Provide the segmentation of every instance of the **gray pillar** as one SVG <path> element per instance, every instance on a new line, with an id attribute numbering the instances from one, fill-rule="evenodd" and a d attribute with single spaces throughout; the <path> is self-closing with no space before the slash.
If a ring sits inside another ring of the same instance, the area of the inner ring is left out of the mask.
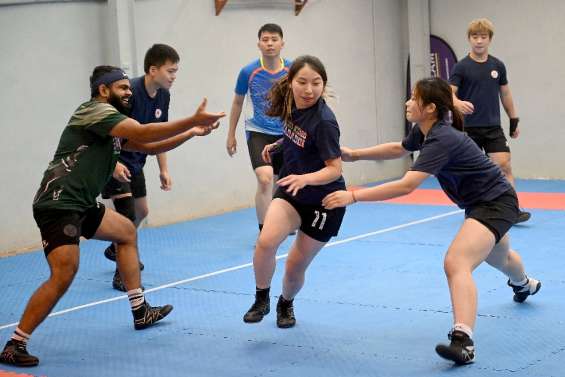
<path id="1" fill-rule="evenodd" d="M 412 85 L 420 79 L 431 76 L 430 67 L 430 33 L 429 0 L 407 0 L 408 10 L 408 37 L 410 60 L 410 72 Z"/>
<path id="2" fill-rule="evenodd" d="M 132 78 L 139 74 L 137 61 L 134 16 L 134 0 L 108 0 L 108 28 L 110 35 L 110 64 L 118 66 L 125 70 Z"/>

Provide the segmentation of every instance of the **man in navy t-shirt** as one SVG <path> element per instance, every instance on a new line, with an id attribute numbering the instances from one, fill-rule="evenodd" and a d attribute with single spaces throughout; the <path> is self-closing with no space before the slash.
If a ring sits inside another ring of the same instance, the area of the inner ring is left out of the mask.
<path id="1" fill-rule="evenodd" d="M 493 25 L 488 19 L 476 19 L 469 24 L 467 34 L 471 49 L 470 53 L 454 66 L 449 80 L 454 94 L 454 105 L 465 114 L 465 131 L 489 156 L 500 167 L 511 184 L 515 186 L 511 166 L 511 157 L 509 145 L 501 126 L 499 97 L 510 120 L 509 136 L 516 139 L 519 135 L 518 120 L 507 78 L 506 69 L 502 61 L 488 54 L 488 50 L 493 34 Z M 527 221 L 531 216 L 529 212 L 521 211 L 518 222 Z"/>
<path id="2" fill-rule="evenodd" d="M 132 79 L 131 84 L 132 96 L 130 101 L 131 107 L 130 117 L 142 124 L 162 122 L 167 122 L 170 98 L 169 90 L 175 80 L 178 67 L 179 55 L 172 47 L 162 44 L 155 44 L 145 53 L 144 66 L 145 75 Z M 103 198 L 112 200 L 117 211 L 131 220 L 137 226 L 148 216 L 148 207 L 146 195 L 146 185 L 143 170 L 147 155 L 140 152 L 122 151 L 112 177 L 102 193 Z M 166 154 L 162 153 L 157 155 L 160 172 L 161 190 L 170 191 L 172 184 L 168 170 Z M 117 269 L 113 281 L 113 287 L 118 290 L 125 291 L 124 286 Z M 115 260 L 116 256 L 115 244 L 111 244 L 105 251 L 105 255 L 108 259 Z"/>

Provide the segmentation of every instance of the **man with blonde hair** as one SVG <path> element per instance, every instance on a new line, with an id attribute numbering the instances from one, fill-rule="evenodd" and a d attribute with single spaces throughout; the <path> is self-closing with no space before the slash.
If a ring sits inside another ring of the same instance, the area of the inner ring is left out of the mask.
<path id="1" fill-rule="evenodd" d="M 469 54 L 454 66 L 449 80 L 454 94 L 454 104 L 465 116 L 465 131 L 488 155 L 502 170 L 507 179 L 515 186 L 511 165 L 511 155 L 509 146 L 501 125 L 500 115 L 499 98 L 510 120 L 509 137 L 516 139 L 520 133 L 518 125 L 519 120 L 508 83 L 506 68 L 502 61 L 489 54 L 488 50 L 494 34 L 494 27 L 491 21 L 485 18 L 480 18 L 470 22 L 467 32 L 468 40 L 471 48 Z M 532 216 L 529 212 L 521 211 L 518 222 L 525 222 Z"/>

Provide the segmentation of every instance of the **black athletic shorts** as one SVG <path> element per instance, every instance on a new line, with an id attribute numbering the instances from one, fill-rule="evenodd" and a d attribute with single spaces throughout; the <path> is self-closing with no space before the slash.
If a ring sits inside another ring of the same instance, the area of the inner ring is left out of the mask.
<path id="1" fill-rule="evenodd" d="M 145 179 L 143 171 L 138 174 L 132 174 L 129 182 L 121 182 L 112 177 L 108 183 L 107 183 L 102 192 L 102 198 L 106 199 L 110 199 L 111 197 L 123 194 L 130 193 L 132 194 L 133 198 L 141 198 L 147 196 L 146 185 Z"/>
<path id="2" fill-rule="evenodd" d="M 264 161 L 262 157 L 262 152 L 265 146 L 273 143 L 282 138 L 284 135 L 272 135 L 260 133 L 258 132 L 248 131 L 246 132 L 248 149 L 252 167 L 254 170 L 259 167 L 264 166 L 269 166 L 269 164 Z M 282 165 L 282 151 L 281 153 L 272 154 L 272 164 L 274 176 L 278 174 Z"/>
<path id="3" fill-rule="evenodd" d="M 509 145 L 501 126 L 490 126 L 488 127 L 465 127 L 465 131 L 470 138 L 483 150 L 487 153 L 510 152 Z"/>
<path id="4" fill-rule="evenodd" d="M 293 197 L 284 191 L 286 189 L 278 187 L 273 198 L 279 198 L 288 202 L 298 213 L 301 219 L 301 223 L 300 230 L 315 240 L 322 242 L 328 242 L 333 237 L 337 235 L 339 231 L 346 210 L 344 206 L 330 210 L 326 209 L 320 205 L 307 205 L 296 202 Z"/>
<path id="5" fill-rule="evenodd" d="M 487 227 L 494 235 L 497 244 L 513 225 L 517 222 L 519 215 L 518 199 L 515 190 L 511 189 L 491 201 L 478 203 L 469 208 L 465 209 L 465 217 L 475 219 Z"/>
<path id="6" fill-rule="evenodd" d="M 46 210 L 38 211 L 34 210 L 34 218 L 40 230 L 44 252 L 46 256 L 55 248 L 65 245 L 78 245 L 81 236 L 88 239 L 93 237 L 101 223 L 105 212 L 105 207 L 101 202 L 83 212 L 67 210 Z"/>

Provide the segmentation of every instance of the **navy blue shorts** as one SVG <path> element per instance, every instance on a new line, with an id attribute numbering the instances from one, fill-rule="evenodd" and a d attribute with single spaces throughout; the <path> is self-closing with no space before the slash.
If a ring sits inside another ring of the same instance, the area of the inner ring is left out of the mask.
<path id="1" fill-rule="evenodd" d="M 464 130 L 471 139 L 483 150 L 488 154 L 491 153 L 510 152 L 510 149 L 502 127 L 498 126 L 490 126 L 488 127 L 465 127 Z"/>
<path id="2" fill-rule="evenodd" d="M 292 196 L 285 192 L 285 189 L 278 187 L 273 198 L 279 198 L 288 202 L 298 213 L 301 219 L 300 230 L 315 240 L 322 242 L 328 242 L 332 237 L 337 236 L 344 216 L 346 211 L 345 207 L 341 207 L 329 210 L 320 205 L 308 205 L 297 202 Z"/>
<path id="3" fill-rule="evenodd" d="M 517 221 L 519 216 L 518 198 L 515 191 L 511 189 L 489 202 L 481 202 L 465 209 L 465 217 L 475 219 L 487 227 L 494 234 L 497 244 Z"/>
<path id="4" fill-rule="evenodd" d="M 265 146 L 273 143 L 282 138 L 284 135 L 272 135 L 260 133 L 258 132 L 246 131 L 248 150 L 253 170 L 259 167 L 264 166 L 272 166 L 274 175 L 278 175 L 279 172 L 282 165 L 282 153 L 279 153 L 271 155 L 272 159 L 272 163 L 270 164 L 264 161 L 262 157 L 262 152 Z"/>

